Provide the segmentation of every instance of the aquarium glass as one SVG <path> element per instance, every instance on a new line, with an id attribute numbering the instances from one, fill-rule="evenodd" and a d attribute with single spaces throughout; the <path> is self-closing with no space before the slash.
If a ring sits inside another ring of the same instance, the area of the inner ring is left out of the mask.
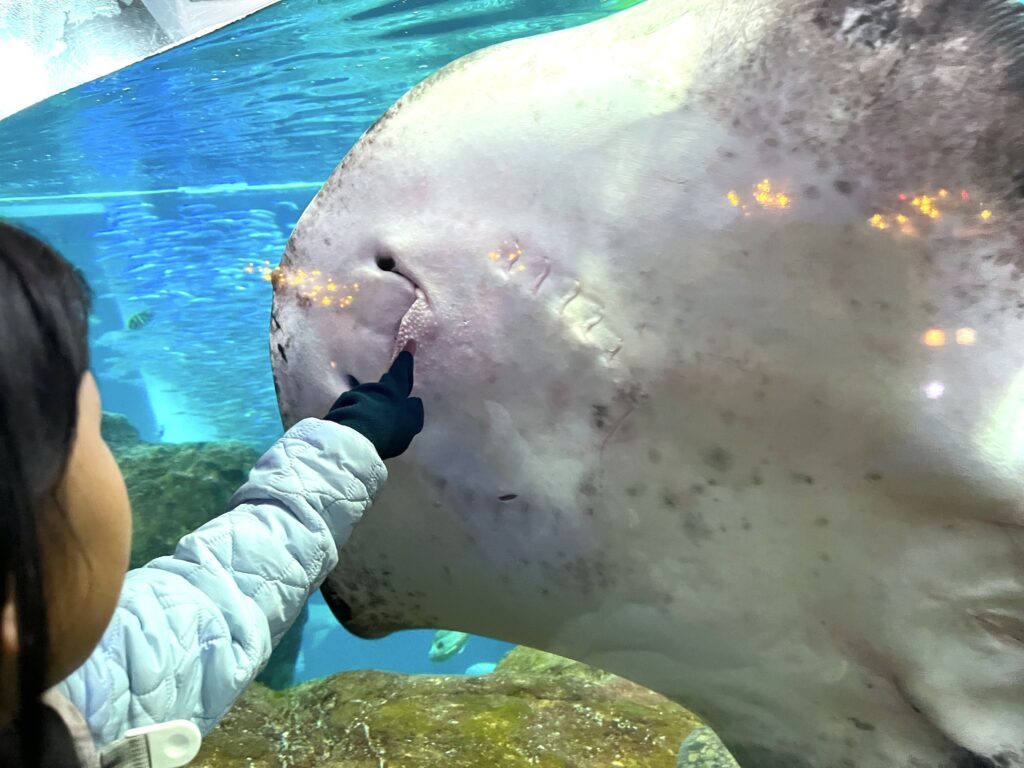
<path id="1" fill-rule="evenodd" d="M 488 45 L 593 21 L 634 3 L 596 0 L 351 0 L 283 0 L 244 19 L 30 106 L 0 121 L 0 217 L 25 225 L 47 238 L 84 271 L 96 294 L 91 336 L 94 367 L 106 409 L 126 417 L 144 443 L 174 445 L 236 441 L 255 453 L 266 449 L 281 433 L 267 348 L 271 293 L 264 268 L 277 264 L 290 233 L 307 204 L 360 135 L 410 87 L 450 61 Z M 350 668 L 372 667 L 407 672 L 463 672 L 474 664 L 498 661 L 509 645 L 471 637 L 463 652 L 445 661 L 428 660 L 433 631 L 405 632 L 380 641 L 360 641 L 344 633 L 317 594 L 297 626 L 288 651 L 298 681 Z"/>

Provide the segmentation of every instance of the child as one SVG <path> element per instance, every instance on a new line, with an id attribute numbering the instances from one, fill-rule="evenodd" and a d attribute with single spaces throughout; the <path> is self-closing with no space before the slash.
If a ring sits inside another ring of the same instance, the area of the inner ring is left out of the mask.
<path id="1" fill-rule="evenodd" d="M 132 520 L 123 478 L 100 433 L 101 403 L 89 366 L 87 339 L 89 293 L 79 273 L 41 240 L 0 222 L 0 596 L 0 766 L 98 766 L 97 748 L 116 740 L 129 728 L 177 719 L 192 720 L 204 734 L 213 728 L 259 671 L 310 595 L 338 563 L 339 551 L 388 476 L 382 460 L 401 454 L 424 425 L 421 400 L 409 397 L 413 382 L 413 348 L 402 352 L 379 383 L 360 385 L 340 397 L 324 420 L 307 419 L 292 427 L 260 460 L 229 504 L 229 511 L 181 539 L 175 553 L 126 574 Z"/>

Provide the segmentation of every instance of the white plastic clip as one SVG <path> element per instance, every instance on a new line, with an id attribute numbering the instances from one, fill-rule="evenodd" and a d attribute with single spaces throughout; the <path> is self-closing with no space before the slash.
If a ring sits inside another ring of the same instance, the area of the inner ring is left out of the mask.
<path id="1" fill-rule="evenodd" d="M 125 733 L 124 737 L 104 752 L 102 764 L 127 768 L 181 768 L 193 760 L 198 753 L 201 745 L 201 733 L 195 724 L 186 720 L 178 720 L 132 729 Z"/>

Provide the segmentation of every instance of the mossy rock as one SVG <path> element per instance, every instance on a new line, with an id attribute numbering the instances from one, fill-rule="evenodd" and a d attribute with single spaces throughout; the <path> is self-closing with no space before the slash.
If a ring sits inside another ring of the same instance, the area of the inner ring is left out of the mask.
<path id="1" fill-rule="evenodd" d="M 133 538 L 131 568 L 139 567 L 154 558 L 172 553 L 181 537 L 224 512 L 231 496 L 245 481 L 258 456 L 257 451 L 242 443 L 220 443 L 170 444 L 140 444 L 119 452 L 117 458 L 126 482 L 133 511 Z"/>
<path id="2" fill-rule="evenodd" d="M 564 657 L 542 652 L 523 646 L 516 646 L 501 659 L 497 668 L 503 672 L 529 676 L 569 676 L 594 682 L 604 682 L 618 678 L 611 674 Z"/>
<path id="3" fill-rule="evenodd" d="M 478 768 L 485 766 L 515 768 L 675 768 L 679 744 L 699 723 L 695 716 L 664 697 L 622 679 L 549 654 L 518 647 L 492 674 L 480 677 L 407 675 L 374 671 L 347 672 L 277 693 L 255 684 L 243 696 L 221 724 L 205 740 L 195 768 L 351 768 Z"/>
<path id="4" fill-rule="evenodd" d="M 125 450 L 136 446 L 142 443 L 139 431 L 132 425 L 126 416 L 117 413 L 103 412 L 101 422 L 101 432 L 105 441 L 116 456 Z"/>
<path id="5" fill-rule="evenodd" d="M 165 444 L 144 442 L 135 427 L 121 414 L 104 412 L 102 416 L 102 434 L 118 462 L 125 480 L 133 512 L 133 538 L 130 568 L 136 568 L 159 556 L 171 554 L 180 538 L 225 511 L 228 500 L 244 482 L 259 453 L 242 442 Z"/>

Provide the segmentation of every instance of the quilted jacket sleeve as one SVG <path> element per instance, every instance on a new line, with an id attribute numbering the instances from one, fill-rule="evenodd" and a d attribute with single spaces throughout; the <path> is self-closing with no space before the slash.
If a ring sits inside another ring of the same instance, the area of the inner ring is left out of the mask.
<path id="1" fill-rule="evenodd" d="M 204 734 L 213 728 L 266 663 L 275 645 L 294 621 L 307 598 L 337 564 L 340 549 L 386 479 L 386 469 L 370 442 L 357 432 L 331 422 L 308 418 L 291 429 L 260 459 L 229 504 L 229 511 L 182 538 L 172 556 L 162 557 L 128 573 L 116 612 L 98 647 L 84 665 L 57 687 L 84 715 L 100 748 L 119 738 L 129 728 L 177 719 L 191 719 Z"/>

